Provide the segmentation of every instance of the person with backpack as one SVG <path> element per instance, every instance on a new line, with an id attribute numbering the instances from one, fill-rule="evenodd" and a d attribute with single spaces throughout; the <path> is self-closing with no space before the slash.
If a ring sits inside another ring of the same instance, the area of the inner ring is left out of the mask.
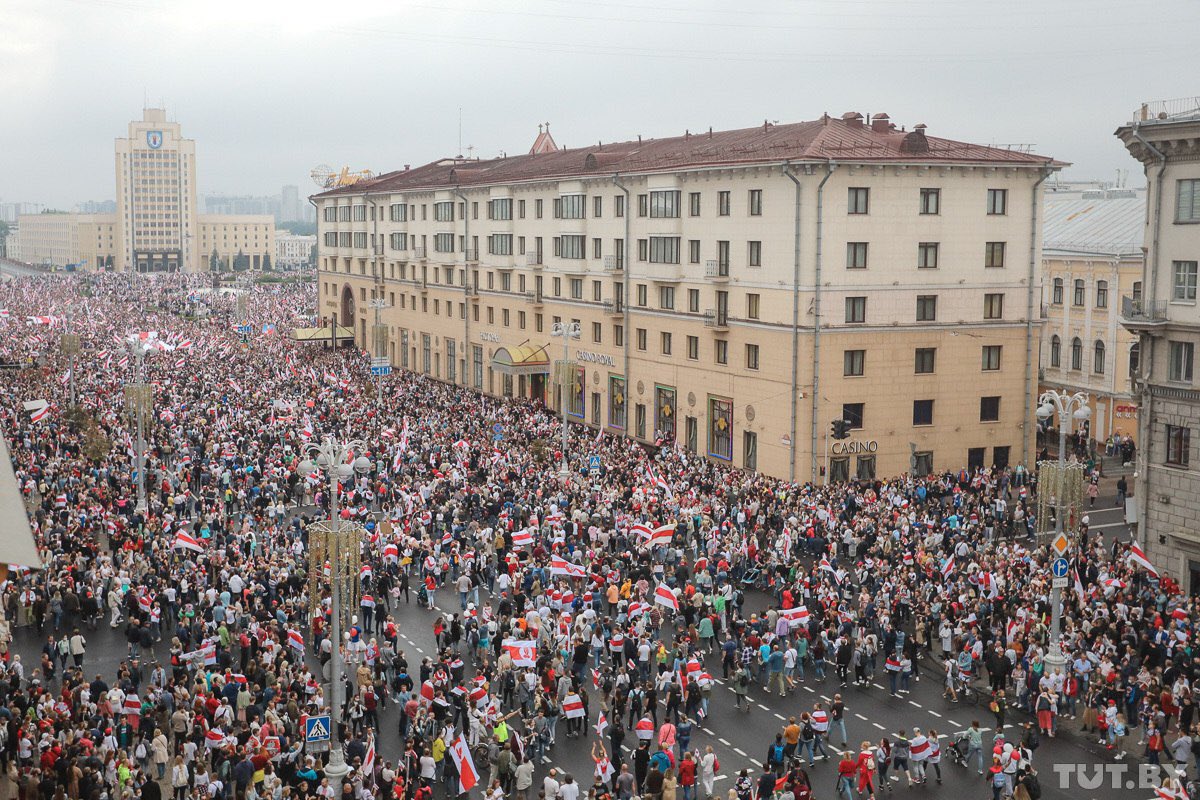
<path id="1" fill-rule="evenodd" d="M 750 702 L 748 698 L 748 694 L 751 681 L 750 675 L 745 666 L 740 665 L 734 675 L 733 680 L 733 688 L 735 695 L 735 709 L 743 709 L 743 704 L 745 712 L 750 713 Z"/>
<path id="2" fill-rule="evenodd" d="M 766 760 L 767 764 L 777 777 L 783 774 L 785 761 L 785 749 L 782 734 L 776 734 L 774 742 L 768 747 Z"/>
<path id="3" fill-rule="evenodd" d="M 814 748 L 817 738 L 817 732 L 813 726 L 811 717 L 808 712 L 803 712 L 801 719 L 801 733 L 800 737 L 801 753 L 802 758 L 806 756 L 808 765 L 811 768 L 814 764 Z"/>
<path id="4" fill-rule="evenodd" d="M 855 761 L 857 773 L 857 792 L 860 797 L 865 793 L 868 800 L 875 800 L 875 777 L 877 766 L 873 748 L 869 741 L 863 741 Z"/>

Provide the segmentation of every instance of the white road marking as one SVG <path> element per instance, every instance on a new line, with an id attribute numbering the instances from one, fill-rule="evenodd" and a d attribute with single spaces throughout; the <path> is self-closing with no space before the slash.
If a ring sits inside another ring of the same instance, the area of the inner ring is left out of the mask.
<path id="1" fill-rule="evenodd" d="M 769 711 L 769 708 L 763 704 L 759 703 L 757 704 L 759 708 L 765 711 Z"/>
<path id="2" fill-rule="evenodd" d="M 718 737 L 718 741 L 724 745 L 726 746 L 730 746 L 730 742 L 723 738 Z"/>
<path id="3" fill-rule="evenodd" d="M 815 693 L 815 690 L 808 686 L 803 687 L 809 692 L 811 693 Z"/>
<path id="4" fill-rule="evenodd" d="M 855 713 L 855 717 L 863 721 L 867 721 L 867 718 L 861 714 Z"/>
<path id="5" fill-rule="evenodd" d="M 882 690 L 886 688 L 882 685 L 878 683 L 872 683 L 872 685 L 876 688 Z"/>
<path id="6" fill-rule="evenodd" d="M 733 748 L 734 752 L 735 752 L 743 757 L 748 757 L 746 753 L 742 750 L 738 748 L 735 747 Z"/>
<path id="7" fill-rule="evenodd" d="M 959 723 L 953 720 L 947 719 L 947 722 L 952 726 L 956 727 L 960 727 Z"/>
<path id="8" fill-rule="evenodd" d="M 910 700 L 908 700 L 909 704 L 915 707 L 919 708 L 923 707 L 918 703 L 914 701 Z"/>
<path id="9" fill-rule="evenodd" d="M 723 780 L 728 778 L 728 775 L 723 774 L 719 774 L 719 775 L 714 776 L 714 782 L 717 781 Z"/>
<path id="10" fill-rule="evenodd" d="M 940 718 L 943 716 L 937 712 L 930 710 L 929 709 L 929 713 L 936 717 Z"/>
<path id="11" fill-rule="evenodd" d="M 776 713 L 775 716 L 780 720 L 785 720 L 785 717 L 782 715 L 778 713 Z"/>
<path id="12" fill-rule="evenodd" d="M 877 729 L 881 730 L 885 730 L 884 726 L 878 723 L 872 723 Z"/>

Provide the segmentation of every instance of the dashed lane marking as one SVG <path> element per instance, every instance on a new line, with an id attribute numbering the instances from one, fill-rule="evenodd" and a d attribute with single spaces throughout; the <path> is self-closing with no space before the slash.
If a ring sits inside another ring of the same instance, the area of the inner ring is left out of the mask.
<path id="1" fill-rule="evenodd" d="M 909 699 L 909 704 L 917 708 L 921 708 L 922 706 L 918 703 L 914 701 L 910 700 Z"/>
<path id="2" fill-rule="evenodd" d="M 884 726 L 878 723 L 872 723 L 877 729 L 881 730 L 885 730 Z"/>
<path id="3" fill-rule="evenodd" d="M 815 693 L 814 689 L 808 686 L 804 686 L 805 690 L 811 693 Z"/>
<path id="4" fill-rule="evenodd" d="M 726 746 L 731 746 L 729 741 L 723 738 L 718 737 L 718 741 L 722 744 Z"/>
<path id="5" fill-rule="evenodd" d="M 855 717 L 863 721 L 867 721 L 867 717 L 861 714 L 855 713 Z"/>
<path id="6" fill-rule="evenodd" d="M 871 685 L 876 688 L 882 690 L 886 688 L 882 685 L 878 683 L 874 683 Z"/>
<path id="7" fill-rule="evenodd" d="M 948 724 L 955 727 L 960 727 L 959 723 L 953 720 L 949 719 L 947 719 Z"/>
<path id="8" fill-rule="evenodd" d="M 743 757 L 748 757 L 746 753 L 742 750 L 739 748 L 734 747 L 733 750 L 738 754 Z"/>
<path id="9" fill-rule="evenodd" d="M 759 703 L 757 704 L 759 708 L 765 711 L 769 711 L 770 710 L 766 705 Z"/>
<path id="10" fill-rule="evenodd" d="M 936 711 L 930 710 L 929 709 L 929 713 L 936 717 L 940 718 L 943 716 Z"/>
<path id="11" fill-rule="evenodd" d="M 774 713 L 778 720 L 785 720 L 784 716 L 778 713 Z"/>

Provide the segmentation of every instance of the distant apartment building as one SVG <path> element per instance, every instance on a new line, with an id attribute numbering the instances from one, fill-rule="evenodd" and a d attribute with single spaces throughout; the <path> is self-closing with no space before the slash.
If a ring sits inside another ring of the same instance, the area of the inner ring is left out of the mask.
<path id="1" fill-rule="evenodd" d="M 798 481 L 879 477 L 1031 460 L 1041 313 L 1038 281 L 1043 181 L 1062 165 L 1047 157 L 929 136 L 923 124 L 906 131 L 882 115 L 849 114 L 805 122 L 559 149 L 546 129 L 526 155 L 486 160 L 449 158 L 317 194 L 320 312 L 353 329 L 359 346 L 375 348 L 369 299 L 383 299 L 384 352 L 394 365 L 495 395 L 526 397 L 562 409 L 576 422 L 646 442 L 673 442 L 705 458 Z M 551 335 L 558 322 L 580 324 L 562 366 L 562 340 Z M 830 440 L 831 422 L 844 418 L 852 424 L 849 440 Z"/>
<path id="2" fill-rule="evenodd" d="M 275 263 L 278 268 L 285 269 L 297 269 L 310 265 L 313 257 L 313 249 L 316 245 L 317 239 L 316 235 L 305 235 L 293 234 L 286 230 L 275 230 L 275 238 L 276 248 Z"/>
<path id="3" fill-rule="evenodd" d="M 1122 323 L 1140 339 L 1135 385 L 1140 405 L 1136 490 L 1139 537 L 1150 559 L 1182 582 L 1186 591 L 1200 592 L 1200 434 L 1200 389 L 1197 385 L 1196 352 L 1200 343 L 1200 308 L 1198 304 L 1198 268 L 1200 257 L 1200 103 L 1195 99 L 1144 104 L 1129 123 L 1117 129 L 1116 135 L 1143 166 L 1147 180 L 1146 253 L 1140 292 L 1122 297 Z"/>
<path id="4" fill-rule="evenodd" d="M 269 265 L 275 250 L 273 217 L 200 214 L 198 209 L 195 142 L 182 136 L 180 124 L 168 120 L 164 109 L 145 108 L 142 119 L 130 122 L 127 136 L 115 140 L 116 213 L 70 214 L 21 214 L 18 249 L 24 262 L 61 266 L 76 265 L 88 269 L 136 270 L 140 272 L 207 271 L 215 265 L 228 269 L 260 269 Z"/>
<path id="5" fill-rule="evenodd" d="M 1138 361 L 1138 338 L 1120 325 L 1120 301 L 1123 296 L 1141 297 L 1143 256 L 1142 245 L 1146 206 L 1144 190 L 1128 189 L 1089 189 L 1077 192 L 1046 192 L 1042 257 L 1042 302 L 1046 323 L 1042 334 L 1040 368 L 1042 389 L 1088 392 L 1092 411 L 1090 420 L 1080 424 L 1087 426 L 1091 436 L 1102 444 L 1113 433 L 1137 438 L 1138 401 L 1129 378 Z"/>

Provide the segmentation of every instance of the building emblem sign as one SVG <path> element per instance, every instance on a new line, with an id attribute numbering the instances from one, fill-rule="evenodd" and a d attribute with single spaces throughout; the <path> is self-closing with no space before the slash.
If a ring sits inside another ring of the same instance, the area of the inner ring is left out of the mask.
<path id="1" fill-rule="evenodd" d="M 151 130 L 146 132 L 146 141 L 149 148 L 157 150 L 163 145 L 163 135 L 162 131 L 156 130 Z"/>
<path id="2" fill-rule="evenodd" d="M 615 367 L 615 360 L 613 356 L 588 351 L 578 350 L 576 355 L 578 361 L 588 362 L 610 367 Z"/>
<path id="3" fill-rule="evenodd" d="M 479 339 L 486 342 L 499 343 L 501 338 L 497 334 L 484 331 L 479 332 Z"/>
<path id="4" fill-rule="evenodd" d="M 875 454 L 878 450 L 878 442 L 874 440 L 866 441 L 835 441 L 831 446 L 831 451 L 833 455 L 863 454 Z"/>

